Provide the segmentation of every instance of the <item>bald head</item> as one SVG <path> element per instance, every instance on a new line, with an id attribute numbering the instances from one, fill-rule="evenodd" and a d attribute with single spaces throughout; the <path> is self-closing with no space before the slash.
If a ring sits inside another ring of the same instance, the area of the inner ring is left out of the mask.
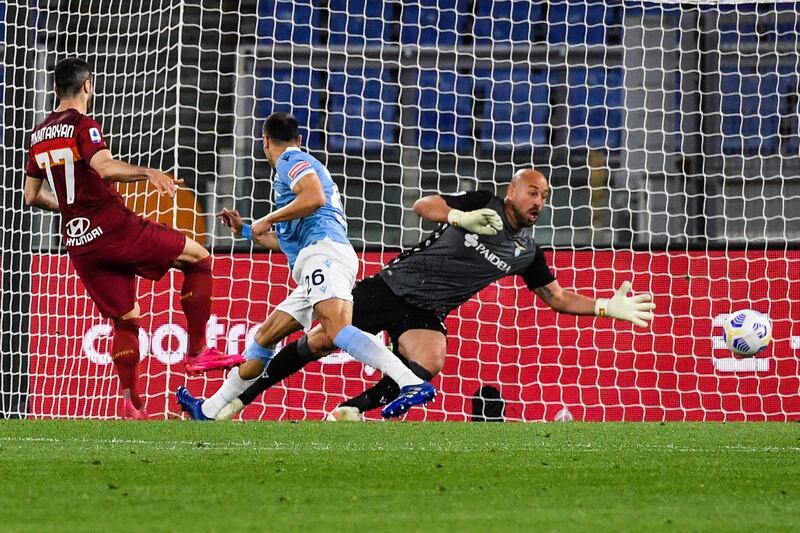
<path id="1" fill-rule="evenodd" d="M 524 168 L 526 169 L 521 169 L 514 173 L 511 182 L 512 183 L 528 182 L 542 180 L 547 181 L 546 177 L 539 171 L 532 168 Z"/>
<path id="2" fill-rule="evenodd" d="M 533 226 L 536 222 L 549 194 L 549 184 L 544 174 L 532 168 L 519 169 L 513 176 L 508 188 L 505 201 L 507 213 L 509 220 L 516 229 Z"/>

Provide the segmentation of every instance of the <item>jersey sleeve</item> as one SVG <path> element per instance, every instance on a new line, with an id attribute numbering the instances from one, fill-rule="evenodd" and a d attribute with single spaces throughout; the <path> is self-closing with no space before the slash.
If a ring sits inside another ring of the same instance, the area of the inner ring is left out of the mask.
<path id="1" fill-rule="evenodd" d="M 556 279 L 546 263 L 546 259 L 543 250 L 537 247 L 536 253 L 532 262 L 527 269 L 521 275 L 529 289 L 532 290 L 547 285 Z"/>
<path id="2" fill-rule="evenodd" d="M 45 177 L 41 169 L 35 160 L 32 149 L 29 154 L 28 160 L 26 166 L 26 175 L 33 178 L 40 179 L 40 180 L 45 179 Z"/>
<path id="3" fill-rule="evenodd" d="M 470 211 L 486 207 L 492 198 L 492 194 L 484 190 L 479 191 L 467 191 L 444 195 L 440 195 L 445 201 L 449 207 L 464 211 Z"/>
<path id="4" fill-rule="evenodd" d="M 302 156 L 298 156 L 285 159 L 281 158 L 278 163 L 276 170 L 279 178 L 294 191 L 295 186 L 301 178 L 309 174 L 315 173 L 312 163 Z"/>
<path id="5" fill-rule="evenodd" d="M 100 125 L 94 120 L 86 116 L 79 124 L 75 135 L 77 147 L 82 159 L 88 164 L 93 156 L 98 152 L 108 148 L 101 131 Z"/>

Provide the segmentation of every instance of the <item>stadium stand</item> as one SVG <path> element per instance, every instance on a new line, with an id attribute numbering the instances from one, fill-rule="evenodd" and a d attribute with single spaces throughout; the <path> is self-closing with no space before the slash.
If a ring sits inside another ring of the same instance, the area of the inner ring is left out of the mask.
<path id="1" fill-rule="evenodd" d="M 328 84 L 330 114 L 326 129 L 328 137 L 327 148 L 333 151 L 343 151 L 351 153 L 380 152 L 384 144 L 397 144 L 399 132 L 399 109 L 398 102 L 399 88 L 396 79 L 392 79 L 392 72 L 386 69 L 366 69 L 362 71 L 330 72 Z"/>

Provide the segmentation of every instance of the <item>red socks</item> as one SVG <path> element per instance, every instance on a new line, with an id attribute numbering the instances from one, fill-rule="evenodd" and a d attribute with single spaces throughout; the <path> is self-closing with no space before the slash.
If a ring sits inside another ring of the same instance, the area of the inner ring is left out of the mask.
<path id="1" fill-rule="evenodd" d="M 140 360 L 138 335 L 139 319 L 116 319 L 114 323 L 114 332 L 111 356 L 122 387 L 124 396 L 130 399 L 136 409 L 141 409 L 143 404 L 138 392 L 139 360 Z"/>
<path id="2" fill-rule="evenodd" d="M 212 264 L 211 255 L 197 262 L 185 264 L 183 271 L 185 278 L 181 290 L 180 303 L 187 320 L 189 341 L 188 354 L 191 357 L 195 356 L 206 347 L 206 327 L 211 311 L 211 301 L 213 289 Z"/>

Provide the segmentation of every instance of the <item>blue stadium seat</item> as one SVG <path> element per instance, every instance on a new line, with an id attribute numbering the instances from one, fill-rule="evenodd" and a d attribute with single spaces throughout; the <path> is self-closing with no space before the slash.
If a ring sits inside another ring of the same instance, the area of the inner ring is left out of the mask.
<path id="1" fill-rule="evenodd" d="M 320 10 L 313 0 L 259 0 L 257 33 L 260 44 L 286 44 L 307 45 L 318 44 L 320 40 Z"/>
<path id="2" fill-rule="evenodd" d="M 609 7 L 601 0 L 588 0 L 588 2 L 573 0 L 566 2 L 551 3 L 548 10 L 548 20 L 549 24 L 548 41 L 555 44 L 569 44 L 573 45 L 588 44 L 603 44 L 605 40 L 606 24 L 619 23 L 613 18 L 618 15 L 615 10 Z"/>
<path id="3" fill-rule="evenodd" d="M 719 34 L 720 44 L 724 44 L 733 45 L 739 43 L 758 43 L 760 30 L 758 27 L 756 17 L 752 14 L 744 16 L 735 15 L 720 21 L 717 25 Z"/>
<path id="4" fill-rule="evenodd" d="M 586 68 L 581 67 L 571 68 L 568 74 L 567 83 L 567 112 L 568 114 L 567 121 L 569 128 L 569 138 L 568 142 L 571 147 L 585 147 L 588 143 L 588 127 L 587 120 L 588 108 L 587 104 L 588 92 L 586 74 Z"/>
<path id="5" fill-rule="evenodd" d="M 759 105 L 761 98 L 758 89 L 758 79 L 751 73 L 747 73 L 751 75 L 741 75 L 741 102 L 742 106 L 740 112 L 742 116 L 742 145 L 745 155 L 752 155 L 757 154 L 760 141 L 758 134 L 761 117 L 759 113 Z"/>
<path id="6" fill-rule="evenodd" d="M 625 12 L 629 14 L 634 14 L 639 15 L 643 14 L 654 15 L 658 15 L 669 12 L 676 12 L 680 13 L 681 8 L 680 4 L 665 3 L 660 0 L 651 1 L 631 0 L 623 0 Z"/>
<path id="7" fill-rule="evenodd" d="M 569 145 L 574 148 L 601 148 L 614 149 L 619 148 L 621 141 L 622 113 L 622 69 L 606 69 L 602 67 L 589 68 L 577 67 L 569 70 L 567 99 L 569 135 Z"/>
<path id="8" fill-rule="evenodd" d="M 0 106 L 2 106 L 4 101 L 4 91 L 5 87 L 4 78 L 4 69 L 0 66 Z M 4 117 L 0 115 L 0 142 L 3 142 L 5 128 L 1 126 L 3 126 Z"/>
<path id="9" fill-rule="evenodd" d="M 631 17 L 645 16 L 658 17 L 665 21 L 670 21 L 677 23 L 682 15 L 682 4 L 678 2 L 665 2 L 661 1 L 649 2 L 642 2 L 639 0 L 623 0 L 624 7 L 620 8 L 616 7 L 612 8 L 612 12 L 620 11 L 616 19 L 618 24 L 622 24 L 623 10 L 624 16 Z M 718 9 L 716 2 L 713 6 L 704 6 L 702 3 L 699 7 L 701 12 L 706 12 Z"/>
<path id="10" fill-rule="evenodd" d="M 459 36 L 463 34 L 464 28 L 464 15 L 466 7 L 466 0 L 418 0 L 406 2 L 402 6 L 400 40 L 403 45 L 416 45 L 424 47 L 450 47 L 455 45 Z"/>
<path id="11" fill-rule="evenodd" d="M 461 153 L 470 152 L 470 141 L 472 134 L 473 101 L 472 97 L 474 85 L 473 77 L 462 75 L 451 71 L 421 70 L 418 72 L 419 100 L 419 132 L 417 141 L 420 149 L 433 149 L 443 152 L 457 151 Z"/>
<path id="12" fill-rule="evenodd" d="M 514 123 L 519 125 L 514 136 L 514 142 L 525 142 L 529 139 L 535 145 L 545 145 L 549 143 L 549 120 L 550 116 L 549 89 L 549 75 L 547 70 L 537 69 L 530 74 L 527 80 L 519 73 L 511 77 L 515 80 L 515 86 L 512 92 L 512 103 L 514 107 Z M 526 129 L 530 123 L 530 134 Z"/>
<path id="13" fill-rule="evenodd" d="M 610 9 L 603 3 L 588 3 L 586 6 L 584 21 L 581 21 L 576 14 L 576 23 L 584 22 L 586 26 L 586 40 L 582 43 L 591 44 L 601 44 L 605 43 L 606 21 L 608 18 L 610 22 Z M 573 23 L 571 16 L 570 23 Z"/>
<path id="14" fill-rule="evenodd" d="M 742 114 L 741 77 L 735 70 L 727 69 L 722 69 L 720 78 L 721 100 L 721 131 L 723 136 L 722 143 L 723 152 L 727 154 L 737 154 L 742 152 Z"/>
<path id="15" fill-rule="evenodd" d="M 257 119 L 262 120 L 273 112 L 284 111 L 293 113 L 299 122 L 305 145 L 312 149 L 322 149 L 322 126 L 321 99 L 322 89 L 320 76 L 307 68 L 277 69 L 264 68 L 256 71 L 256 86 L 255 90 L 256 100 L 255 111 Z"/>
<path id="16" fill-rule="evenodd" d="M 764 3 L 731 4 L 721 3 L 718 7 L 721 17 L 718 27 L 721 43 L 756 43 L 760 41 L 773 41 L 777 39 L 787 39 L 793 41 L 800 30 L 800 4 L 787 2 L 771 3 Z M 773 16 L 778 16 L 773 25 Z M 764 14 L 771 15 L 765 18 Z"/>
<path id="17" fill-rule="evenodd" d="M 621 147 L 621 142 L 623 123 L 623 101 L 624 97 L 623 80 L 623 70 L 620 68 L 607 70 L 605 82 L 606 88 L 606 106 L 607 110 L 606 125 L 608 134 L 606 146 L 610 149 L 615 149 Z"/>
<path id="18" fill-rule="evenodd" d="M 548 141 L 550 106 L 549 107 L 550 87 L 548 71 L 539 69 L 494 69 L 490 71 L 476 71 L 476 93 L 483 95 L 483 111 L 477 130 L 480 144 L 485 150 L 500 149 L 510 149 L 516 146 L 546 145 Z"/>
<path id="19" fill-rule="evenodd" d="M 778 70 L 778 93 L 783 97 L 785 97 L 793 94 L 798 96 L 798 84 L 800 80 L 800 73 L 794 65 L 781 65 Z"/>
<path id="20" fill-rule="evenodd" d="M 789 114 L 795 114 L 798 112 L 797 105 L 797 101 L 800 96 L 800 77 L 794 65 L 779 67 L 778 89 L 780 100 L 780 115 L 790 121 L 790 125 L 792 120 Z M 800 131 L 794 130 L 784 141 L 784 148 L 787 153 L 794 154 L 800 153 Z M 797 125 L 797 118 L 795 118 L 793 124 Z M 779 128 L 780 126 L 780 117 L 779 119 Z"/>
<path id="21" fill-rule="evenodd" d="M 392 38 L 392 25 L 398 21 L 393 20 L 395 11 L 391 3 L 380 0 L 329 0 L 328 4 L 330 9 L 329 20 L 329 44 L 336 46 L 360 46 L 364 45 L 377 46 L 390 42 Z"/>
<path id="22" fill-rule="evenodd" d="M 800 34 L 800 5 L 794 5 L 795 9 L 788 9 L 782 13 L 778 10 L 780 15 L 776 25 L 776 30 L 778 39 L 786 39 L 792 42 L 797 39 L 798 34 Z M 776 4 L 779 6 L 783 6 L 785 4 Z"/>
<path id="23" fill-rule="evenodd" d="M 543 11 L 543 3 L 535 3 L 529 0 L 500 0 L 498 1 L 479 1 L 475 3 L 475 15 L 473 29 L 476 44 L 480 45 L 501 44 L 505 42 L 531 43 L 537 39 L 537 30 L 544 34 L 546 26 Z"/>
<path id="24" fill-rule="evenodd" d="M 327 130 L 328 136 L 327 141 L 328 149 L 332 151 L 352 153 L 379 153 L 384 145 L 397 144 L 399 132 L 399 86 L 396 79 L 392 79 L 393 74 L 388 70 L 369 69 L 344 72 L 331 72 L 329 76 L 329 105 L 330 113 Z"/>
<path id="25" fill-rule="evenodd" d="M 758 83 L 760 99 L 758 113 L 760 120 L 758 136 L 760 143 L 758 154 L 763 155 L 770 155 L 778 153 L 779 148 L 780 104 L 780 98 L 778 84 L 778 72 L 762 72 L 758 77 Z"/>
<path id="26" fill-rule="evenodd" d="M 777 73 L 768 71 L 758 72 L 754 69 L 743 69 L 739 72 L 732 67 L 723 67 L 721 74 L 721 108 L 722 116 L 723 152 L 727 154 L 742 154 L 747 156 L 760 155 L 769 155 L 777 153 L 780 141 L 779 133 L 780 115 L 779 77 Z"/>

